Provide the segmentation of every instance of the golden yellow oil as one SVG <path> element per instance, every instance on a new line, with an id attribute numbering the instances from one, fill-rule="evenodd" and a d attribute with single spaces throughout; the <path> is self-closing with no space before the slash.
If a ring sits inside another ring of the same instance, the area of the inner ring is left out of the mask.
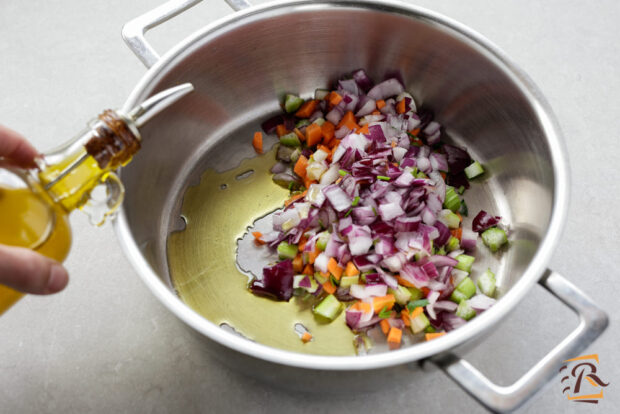
<path id="1" fill-rule="evenodd" d="M 29 189 L 17 189 L 0 187 L 0 244 L 30 248 L 44 255 L 62 262 L 66 257 L 69 251 L 71 243 L 71 234 L 67 214 L 62 207 L 53 205 Z M 0 314 L 4 313 L 12 305 L 23 296 L 23 294 L 7 287 L 0 285 Z"/>
<path id="2" fill-rule="evenodd" d="M 76 166 L 50 189 L 54 196 L 66 210 L 71 211 L 77 207 L 81 207 L 87 200 L 90 190 L 99 184 L 99 179 L 104 172 L 99 167 L 95 159 L 91 156 L 87 156 L 85 160 Z M 44 185 L 53 181 L 59 176 L 74 162 L 86 154 L 86 150 L 83 149 L 62 162 L 42 170 L 39 174 L 39 180 Z"/>
<path id="3" fill-rule="evenodd" d="M 275 151 L 243 161 L 239 167 L 222 173 L 211 170 L 204 171 L 199 185 L 188 188 L 183 200 L 182 213 L 186 220 L 186 229 L 169 235 L 167 244 L 170 275 L 175 289 L 182 300 L 205 318 L 218 325 L 226 324 L 247 338 L 262 344 L 290 351 L 326 355 L 354 355 L 353 334 L 347 327 L 344 320 L 344 312 L 333 322 L 326 324 L 315 319 L 308 303 L 295 297 L 288 302 L 278 302 L 253 295 L 247 288 L 248 277 L 237 268 L 236 261 L 237 242 L 255 220 L 281 207 L 289 192 L 272 182 L 269 169 L 275 162 Z M 313 336 L 313 341 L 304 344 L 294 328 L 300 322 Z M 251 175 L 243 174 L 253 170 Z"/>

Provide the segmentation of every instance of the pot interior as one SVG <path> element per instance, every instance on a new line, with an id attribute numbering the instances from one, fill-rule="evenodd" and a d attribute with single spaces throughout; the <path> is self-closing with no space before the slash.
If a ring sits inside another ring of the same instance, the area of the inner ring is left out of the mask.
<path id="1" fill-rule="evenodd" d="M 184 82 L 192 82 L 197 90 L 143 127 L 143 147 L 140 154 L 121 173 L 128 192 L 123 207 L 127 225 L 142 253 L 157 275 L 192 308 L 216 324 L 231 328 L 255 341 L 283 349 L 326 355 L 353 354 L 352 337 L 342 320 L 323 332 L 331 340 L 317 340 L 302 346 L 290 315 L 310 315 L 303 305 L 277 303 L 252 296 L 245 288 L 248 278 L 235 267 L 236 238 L 241 237 L 253 220 L 280 205 L 287 193 L 271 183 L 268 171 L 274 154 L 257 157 L 251 145 L 251 137 L 265 119 L 279 111 L 279 99 L 289 91 L 309 98 L 316 88 L 326 88 L 342 75 L 363 67 L 376 83 L 391 73 L 400 73 L 418 106 L 431 109 L 444 128 L 443 140 L 466 146 L 473 158 L 484 164 L 487 173 L 464 194 L 469 210 L 466 226 L 481 208 L 501 217 L 510 227 L 510 247 L 495 255 L 479 243 L 472 275 L 477 276 L 489 267 L 496 273 L 500 298 L 518 283 L 540 246 L 550 224 L 556 180 L 545 125 L 517 77 L 494 54 L 458 30 L 424 14 L 382 6 L 330 5 L 314 2 L 308 5 L 282 5 L 244 16 L 202 34 L 160 66 L 136 99 L 140 100 L 160 90 Z M 303 320 L 309 329 L 314 328 L 312 320 Z"/>

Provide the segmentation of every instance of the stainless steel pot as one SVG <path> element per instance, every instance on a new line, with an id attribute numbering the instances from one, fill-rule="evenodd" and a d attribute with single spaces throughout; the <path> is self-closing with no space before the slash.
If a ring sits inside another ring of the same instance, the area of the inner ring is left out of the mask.
<path id="1" fill-rule="evenodd" d="M 158 91 L 181 82 L 193 82 L 197 92 L 143 128 L 144 146 L 140 155 L 121 174 L 128 193 L 116 223 L 118 237 L 134 267 L 151 290 L 171 312 L 209 340 L 209 344 L 245 367 L 258 365 L 264 375 L 282 378 L 323 378 L 347 375 L 370 369 L 380 372 L 408 371 L 414 361 L 431 360 L 489 409 L 508 412 L 522 404 L 555 375 L 562 361 L 575 356 L 602 333 L 608 323 L 607 315 L 576 287 L 546 267 L 565 220 L 568 201 L 568 169 L 559 126 L 541 94 L 525 74 L 487 40 L 465 26 L 430 11 L 391 1 L 289 1 L 248 8 L 245 0 L 227 2 L 239 12 L 197 31 L 160 58 L 147 42 L 143 33 L 199 2 L 197 0 L 173 0 L 129 22 L 123 29 L 124 40 L 149 69 L 133 91 L 124 108 L 129 108 Z M 456 330 L 436 340 L 395 351 L 359 357 L 333 357 L 298 354 L 264 346 L 232 334 L 198 315 L 179 299 L 170 285 L 165 241 L 171 231 L 178 228 L 180 201 L 187 187 L 205 167 L 229 168 L 253 154 L 247 138 L 259 122 L 278 109 L 278 97 L 291 90 L 307 95 L 344 72 L 365 67 L 375 79 L 390 70 L 399 70 L 413 94 L 425 106 L 433 109 L 451 139 L 466 145 L 488 168 L 491 178 L 469 195 L 470 210 L 491 206 L 511 224 L 511 247 L 499 259 L 489 255 L 482 260 L 494 263 L 503 296 L 493 308 Z M 537 282 L 579 315 L 579 326 L 512 386 L 503 387 L 493 384 L 460 356 L 509 313 Z"/>

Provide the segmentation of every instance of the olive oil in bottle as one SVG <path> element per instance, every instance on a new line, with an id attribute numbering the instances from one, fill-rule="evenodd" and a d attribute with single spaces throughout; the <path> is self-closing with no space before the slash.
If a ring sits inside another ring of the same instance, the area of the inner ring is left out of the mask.
<path id="1" fill-rule="evenodd" d="M 127 114 L 118 111 L 106 110 L 89 124 L 88 128 L 76 138 L 61 148 L 36 159 L 37 168 L 29 170 L 0 169 L 0 244 L 29 248 L 58 261 L 64 261 L 69 251 L 72 237 L 67 216 L 77 208 L 87 213 L 94 224 L 102 225 L 108 215 L 113 214 L 121 203 L 124 195 L 124 187 L 114 171 L 130 162 L 135 153 L 140 149 L 141 143 L 139 128 L 153 116 L 193 90 L 192 84 L 184 84 L 159 93 L 135 108 Z M 0 284 L 0 315 L 24 295 Z M 94 190 L 100 188 L 105 191 L 105 197 L 97 197 Z"/>

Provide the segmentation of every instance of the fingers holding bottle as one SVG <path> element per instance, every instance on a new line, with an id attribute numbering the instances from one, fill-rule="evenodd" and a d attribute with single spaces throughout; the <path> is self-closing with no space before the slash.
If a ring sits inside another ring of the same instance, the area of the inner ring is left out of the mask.
<path id="1" fill-rule="evenodd" d="M 64 289 L 68 283 L 68 273 L 61 264 L 29 249 L 24 248 L 0 245 L 0 283 L 19 291 L 26 293 L 38 294 L 42 295 L 56 293 Z"/>

